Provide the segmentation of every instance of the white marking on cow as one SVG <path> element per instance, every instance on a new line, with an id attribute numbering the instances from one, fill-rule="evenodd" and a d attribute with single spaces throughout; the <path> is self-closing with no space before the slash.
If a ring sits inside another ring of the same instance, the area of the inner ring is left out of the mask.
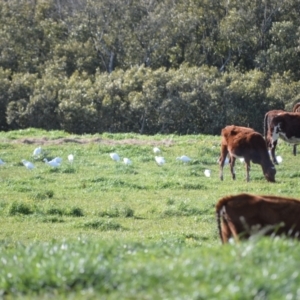
<path id="1" fill-rule="evenodd" d="M 242 156 L 239 156 L 232 152 L 230 152 L 230 155 L 235 157 L 236 158 L 240 159 L 245 157 Z"/>
<path id="2" fill-rule="evenodd" d="M 244 163 L 245 161 L 243 156 L 239 156 L 232 152 L 229 152 L 231 156 L 232 156 L 240 160 L 241 163 Z"/>
<path id="3" fill-rule="evenodd" d="M 279 138 L 280 125 L 279 124 L 275 126 L 272 133 L 272 146 L 273 148 L 273 143 L 277 141 Z"/>

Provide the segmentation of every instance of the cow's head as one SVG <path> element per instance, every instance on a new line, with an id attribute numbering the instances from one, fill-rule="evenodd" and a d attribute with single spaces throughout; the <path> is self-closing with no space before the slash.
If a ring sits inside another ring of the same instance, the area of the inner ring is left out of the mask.
<path id="1" fill-rule="evenodd" d="M 267 180 L 267 181 L 271 182 L 275 182 L 275 178 L 276 170 L 274 166 L 274 165 L 270 167 L 264 171 L 264 175 Z"/>

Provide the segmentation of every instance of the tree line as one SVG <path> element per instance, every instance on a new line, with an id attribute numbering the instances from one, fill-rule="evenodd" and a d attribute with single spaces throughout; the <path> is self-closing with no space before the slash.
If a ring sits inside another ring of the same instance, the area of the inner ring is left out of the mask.
<path id="1" fill-rule="evenodd" d="M 291 110 L 293 104 L 299 101 L 300 81 L 300 8 L 297 0 L 244 1 L 190 0 L 48 0 L 0 0 L 0 130 L 7 130 L 30 127 L 65 130 L 72 133 L 137 132 L 144 134 L 169 133 L 186 134 L 193 133 L 219 134 L 222 127 L 229 124 L 249 126 L 262 132 L 263 116 L 271 108 Z"/>

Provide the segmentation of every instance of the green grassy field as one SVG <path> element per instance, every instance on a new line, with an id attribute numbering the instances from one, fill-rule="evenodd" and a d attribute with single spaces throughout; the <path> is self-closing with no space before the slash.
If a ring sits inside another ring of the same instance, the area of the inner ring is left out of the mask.
<path id="1" fill-rule="evenodd" d="M 110 134 L 77 136 L 58 131 L 47 132 L 42 130 L 28 129 L 0 134 L 0 158 L 6 163 L 0 167 L 1 181 L 0 200 L 0 297 L 7 299 L 225 299 L 300 299 L 300 247 L 297 241 L 256 237 L 252 240 L 235 245 L 221 245 L 215 219 L 215 203 L 223 196 L 245 192 L 257 194 L 268 194 L 300 198 L 298 156 L 292 156 L 292 147 L 282 142 L 279 143 L 277 154 L 283 156 L 283 162 L 277 167 L 276 184 L 268 183 L 263 176 L 260 166 L 252 164 L 250 182 L 246 183 L 244 165 L 237 160 L 237 180 L 232 182 L 228 165 L 224 170 L 224 182 L 220 181 L 217 161 L 220 149 L 220 137 L 200 135 L 179 136 L 173 135 L 144 136 L 132 134 Z M 166 162 L 161 168 L 155 164 L 153 146 L 159 147 Z M 43 162 L 44 157 L 50 159 L 58 156 L 64 159 L 59 168 L 51 168 Z M 114 162 L 108 155 L 116 151 L 121 158 L 128 157 L 134 162 L 128 166 L 120 162 Z M 31 161 L 36 166 L 32 171 L 22 165 L 22 158 Z M 32 157 L 33 150 L 39 146 L 43 147 L 43 155 L 37 158 Z M 190 163 L 184 164 L 175 158 L 184 154 L 192 158 Z M 211 169 L 211 178 L 204 177 L 204 169 Z M 71 152 L 75 158 L 72 164 L 66 159 Z"/>

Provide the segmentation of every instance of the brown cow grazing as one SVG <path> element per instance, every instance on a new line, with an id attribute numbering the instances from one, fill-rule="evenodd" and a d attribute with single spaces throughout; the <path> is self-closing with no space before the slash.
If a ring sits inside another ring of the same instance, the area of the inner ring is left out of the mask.
<path id="1" fill-rule="evenodd" d="M 271 156 L 274 163 L 276 163 L 276 159 L 275 152 L 277 144 L 279 138 L 283 139 L 286 142 L 294 145 L 294 149 L 296 149 L 296 145 L 300 143 L 300 113 L 292 113 L 282 112 L 272 118 L 269 122 L 265 123 L 265 138 L 269 147 L 271 147 Z M 294 151 L 294 155 L 297 153 Z"/>
<path id="2" fill-rule="evenodd" d="M 271 182 L 275 182 L 275 178 L 276 170 L 270 158 L 265 141 L 262 135 L 250 128 L 231 125 L 226 127 L 222 129 L 221 136 L 222 136 L 221 143 L 221 154 L 219 159 L 220 171 L 220 179 L 223 180 L 223 169 L 225 160 L 228 154 L 230 158 L 230 168 L 232 177 L 235 181 L 235 174 L 234 167 L 236 158 L 240 157 L 244 158 L 246 169 L 246 179 L 248 183 L 250 179 L 249 173 L 250 169 L 250 161 L 256 164 L 260 164 L 262 168 L 264 176 L 267 180 Z"/>
<path id="3" fill-rule="evenodd" d="M 227 243 L 230 238 L 234 238 L 236 241 L 243 238 L 248 238 L 252 235 L 258 232 L 263 235 L 285 235 L 300 239 L 300 225 L 300 201 L 295 199 L 275 196 L 260 196 L 248 194 L 240 194 L 232 196 L 227 196 L 219 200 L 216 206 L 216 214 L 219 232 L 222 243 Z"/>
<path id="4" fill-rule="evenodd" d="M 275 154 L 275 149 L 277 144 L 277 140 L 274 144 L 274 147 L 272 147 L 272 142 L 270 136 L 269 138 L 267 133 L 269 129 L 271 121 L 272 121 L 274 117 L 278 115 L 287 112 L 283 110 L 271 110 L 265 114 L 264 121 L 264 132 L 265 138 L 267 145 L 268 149 L 270 149 L 272 159 L 275 164 L 278 164 Z M 300 101 L 293 106 L 293 108 L 292 112 L 299 113 L 300 113 Z M 293 144 L 293 152 L 294 156 L 296 156 L 297 150 L 297 144 Z"/>

